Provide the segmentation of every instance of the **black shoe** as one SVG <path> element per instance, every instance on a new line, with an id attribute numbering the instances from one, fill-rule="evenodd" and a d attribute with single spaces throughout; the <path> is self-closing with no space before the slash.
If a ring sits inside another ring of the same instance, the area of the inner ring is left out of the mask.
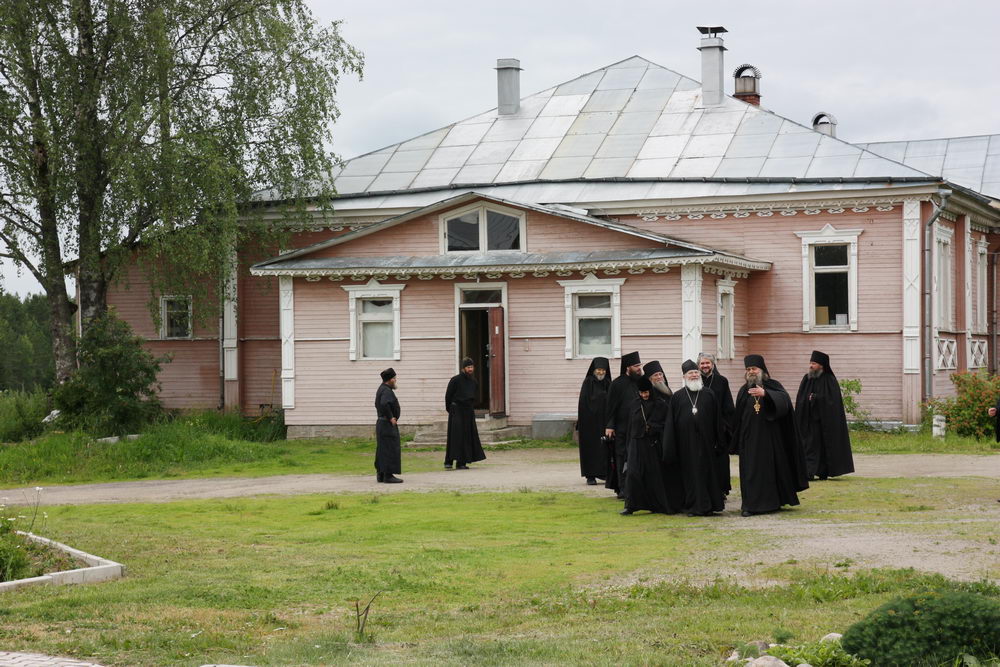
<path id="1" fill-rule="evenodd" d="M 635 512 L 633 510 L 625 509 L 624 509 L 620 511 L 620 515 L 626 516 L 631 515 Z"/>
<path id="2" fill-rule="evenodd" d="M 447 470 L 451 470 L 452 468 L 452 464 L 450 463 L 446 463 L 445 462 L 444 467 Z"/>
<path id="3" fill-rule="evenodd" d="M 466 470 L 470 468 L 466 464 L 462 464 L 457 464 L 455 467 L 456 470 Z"/>
<path id="4" fill-rule="evenodd" d="M 753 515 L 753 513 L 745 510 L 741 512 L 741 516 L 744 517 L 749 517 Z"/>
<path id="5" fill-rule="evenodd" d="M 392 484 L 399 483 L 403 483 L 402 479 L 398 478 L 391 474 L 383 477 L 383 483 L 388 483 Z"/>
<path id="6" fill-rule="evenodd" d="M 384 477 L 383 473 L 379 472 L 377 474 L 377 482 L 381 483 L 384 481 Z"/>
<path id="7" fill-rule="evenodd" d="M 586 481 L 587 485 L 597 485 L 597 481 L 596 479 L 592 477 L 588 477 Z"/>

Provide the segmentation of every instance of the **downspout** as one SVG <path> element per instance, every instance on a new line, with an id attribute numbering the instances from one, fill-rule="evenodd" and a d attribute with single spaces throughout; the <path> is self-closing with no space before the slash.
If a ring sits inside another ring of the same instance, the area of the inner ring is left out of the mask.
<path id="1" fill-rule="evenodd" d="M 225 411 L 225 362 L 224 339 L 225 295 L 225 289 L 223 288 L 219 301 L 220 305 L 218 327 L 219 377 L 219 400 L 218 407 L 219 411 Z"/>
<path id="2" fill-rule="evenodd" d="M 991 341 L 990 349 L 988 355 L 989 370 L 991 374 L 997 374 L 998 366 L 996 357 L 997 343 L 997 314 L 996 299 L 997 257 L 997 253 L 989 253 L 988 257 L 990 276 L 990 284 L 987 293 L 990 303 L 989 333 Z"/>
<path id="3" fill-rule="evenodd" d="M 944 210 L 948 200 L 952 194 L 952 190 L 939 188 L 938 193 L 940 200 L 925 227 L 924 234 L 924 264 L 923 268 L 924 298 L 923 347 L 923 392 L 922 403 L 933 398 L 933 323 L 932 294 L 933 284 L 932 245 L 934 241 L 933 226 Z"/>

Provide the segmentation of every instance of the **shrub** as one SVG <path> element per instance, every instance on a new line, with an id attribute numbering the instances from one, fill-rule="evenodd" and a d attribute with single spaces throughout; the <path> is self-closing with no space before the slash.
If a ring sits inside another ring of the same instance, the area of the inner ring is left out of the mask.
<path id="1" fill-rule="evenodd" d="M 232 440 L 240 440 L 252 442 L 270 442 L 284 439 L 286 433 L 283 411 L 270 412 L 251 418 L 244 417 L 238 412 L 205 411 L 186 415 L 177 418 L 198 429 L 224 436 Z"/>
<path id="2" fill-rule="evenodd" d="M 774 646 L 768 649 L 768 654 L 781 659 L 789 665 L 808 664 L 814 667 L 865 667 L 871 664 L 870 660 L 857 657 L 847 652 L 837 640 L 828 642 L 817 642 L 799 646 Z"/>
<path id="3" fill-rule="evenodd" d="M 994 406 L 1000 393 L 1000 376 L 992 376 L 986 373 L 953 373 L 951 378 L 957 392 L 955 397 L 930 401 L 927 406 L 932 413 L 946 416 L 948 428 L 959 435 L 974 437 L 978 439 L 993 437 L 994 431 L 994 419 L 988 416 L 987 409 Z"/>
<path id="4" fill-rule="evenodd" d="M 78 351 L 80 368 L 72 377 L 54 391 L 53 399 L 56 407 L 61 410 L 60 423 L 98 435 L 118 435 L 133 432 L 161 415 L 163 410 L 156 394 L 158 386 L 156 378 L 162 364 L 170 359 L 155 357 L 143 347 L 141 338 L 133 334 L 128 324 L 108 313 L 93 320 L 81 339 Z"/>
<path id="5" fill-rule="evenodd" d="M 40 434 L 44 427 L 42 420 L 46 415 L 48 402 L 43 390 L 27 391 L 0 391 L 0 442 L 17 442 L 30 439 Z"/>
<path id="6" fill-rule="evenodd" d="M 842 638 L 842 645 L 847 652 L 869 659 L 875 667 L 902 667 L 935 666 L 951 661 L 964 653 L 977 657 L 987 657 L 1000 651 L 1000 602 L 977 594 L 960 591 L 931 591 L 890 601 L 847 630 Z"/>
<path id="7" fill-rule="evenodd" d="M 854 428 L 866 429 L 871 428 L 872 416 L 870 412 L 862 407 L 858 400 L 862 390 L 862 384 L 860 379 L 842 378 L 838 380 L 842 395 L 844 410 L 853 423 Z"/>

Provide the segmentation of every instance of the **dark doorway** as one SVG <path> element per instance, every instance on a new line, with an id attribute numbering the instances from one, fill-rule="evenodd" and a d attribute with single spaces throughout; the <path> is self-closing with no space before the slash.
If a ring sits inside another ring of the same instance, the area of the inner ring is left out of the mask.
<path id="1" fill-rule="evenodd" d="M 474 406 L 477 411 L 488 411 L 490 407 L 490 358 L 489 345 L 490 341 L 489 314 L 489 309 L 463 309 L 459 310 L 460 318 L 460 358 L 470 357 L 475 364 L 474 375 L 478 385 L 478 391 Z"/>

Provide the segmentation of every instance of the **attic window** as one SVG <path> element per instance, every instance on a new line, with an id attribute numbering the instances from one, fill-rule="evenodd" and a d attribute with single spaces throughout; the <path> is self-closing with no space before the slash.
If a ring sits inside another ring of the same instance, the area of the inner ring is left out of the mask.
<path id="1" fill-rule="evenodd" d="M 441 217 L 444 252 L 486 252 L 504 250 L 524 250 L 525 217 L 523 212 L 503 207 L 487 207 L 481 204 L 445 214 Z"/>

